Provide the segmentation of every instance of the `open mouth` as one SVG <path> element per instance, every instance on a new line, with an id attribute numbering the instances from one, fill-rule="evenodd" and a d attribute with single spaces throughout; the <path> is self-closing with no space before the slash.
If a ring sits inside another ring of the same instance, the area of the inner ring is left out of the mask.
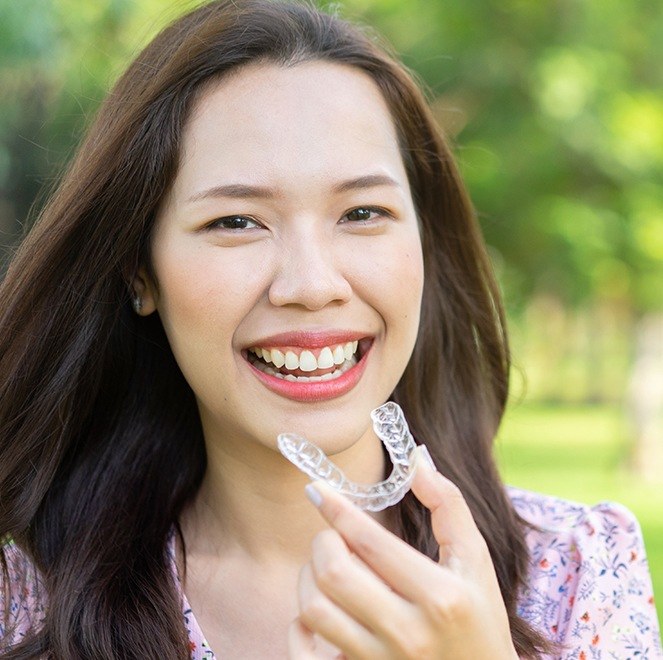
<path id="1" fill-rule="evenodd" d="M 252 346 L 241 352 L 248 362 L 261 372 L 280 379 L 292 382 L 321 382 L 335 380 L 354 367 L 368 350 L 373 340 L 370 336 L 357 340 L 315 348 L 295 347 L 270 347 Z"/>

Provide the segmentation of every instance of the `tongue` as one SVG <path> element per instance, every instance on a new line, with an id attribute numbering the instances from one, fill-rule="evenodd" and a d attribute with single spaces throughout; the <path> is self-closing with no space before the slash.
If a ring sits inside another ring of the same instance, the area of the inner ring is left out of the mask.
<path id="1" fill-rule="evenodd" d="M 288 374 L 299 377 L 302 376 L 320 376 L 324 375 L 328 373 L 332 373 L 338 369 L 339 369 L 341 365 L 334 365 L 332 368 L 318 369 L 311 371 L 304 371 L 298 368 L 293 370 L 287 369 L 284 366 L 277 370 L 284 375 L 288 375 Z"/>

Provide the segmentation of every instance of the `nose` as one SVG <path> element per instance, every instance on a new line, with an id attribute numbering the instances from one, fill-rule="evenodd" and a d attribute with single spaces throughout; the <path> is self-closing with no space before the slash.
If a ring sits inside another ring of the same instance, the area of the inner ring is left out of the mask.
<path id="1" fill-rule="evenodd" d="M 311 231 L 297 236 L 291 236 L 279 252 L 278 262 L 275 274 L 269 289 L 269 300 L 275 306 L 298 305 L 312 311 L 319 310 L 330 304 L 348 302 L 352 295 L 352 287 L 342 271 L 340 261 L 330 241 L 314 236 Z"/>

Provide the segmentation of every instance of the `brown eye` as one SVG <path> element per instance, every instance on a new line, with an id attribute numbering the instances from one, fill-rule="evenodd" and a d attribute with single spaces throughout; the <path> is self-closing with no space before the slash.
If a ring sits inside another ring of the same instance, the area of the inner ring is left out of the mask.
<path id="1" fill-rule="evenodd" d="M 256 221 L 246 216 L 230 216 L 226 217 L 220 218 L 207 225 L 209 229 L 214 229 L 216 228 L 228 230 L 238 230 L 249 229 L 260 226 Z"/>
<path id="2" fill-rule="evenodd" d="M 350 211 L 346 213 L 345 217 L 347 221 L 354 222 L 363 222 L 368 221 L 372 219 L 374 214 L 379 215 L 379 210 L 369 207 L 360 207 Z"/>

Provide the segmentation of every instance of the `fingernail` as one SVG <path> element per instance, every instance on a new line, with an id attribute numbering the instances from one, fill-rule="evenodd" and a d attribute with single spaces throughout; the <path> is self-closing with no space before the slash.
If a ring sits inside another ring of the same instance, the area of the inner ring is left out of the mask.
<path id="1" fill-rule="evenodd" d="M 317 508 L 319 508 L 322 502 L 322 495 L 318 489 L 311 482 L 305 486 L 305 493 L 310 502 Z"/>
<path id="2" fill-rule="evenodd" d="M 422 444 L 423 445 L 419 445 L 419 455 L 433 470 L 437 472 L 437 468 L 431 456 L 429 451 L 426 446 Z"/>

